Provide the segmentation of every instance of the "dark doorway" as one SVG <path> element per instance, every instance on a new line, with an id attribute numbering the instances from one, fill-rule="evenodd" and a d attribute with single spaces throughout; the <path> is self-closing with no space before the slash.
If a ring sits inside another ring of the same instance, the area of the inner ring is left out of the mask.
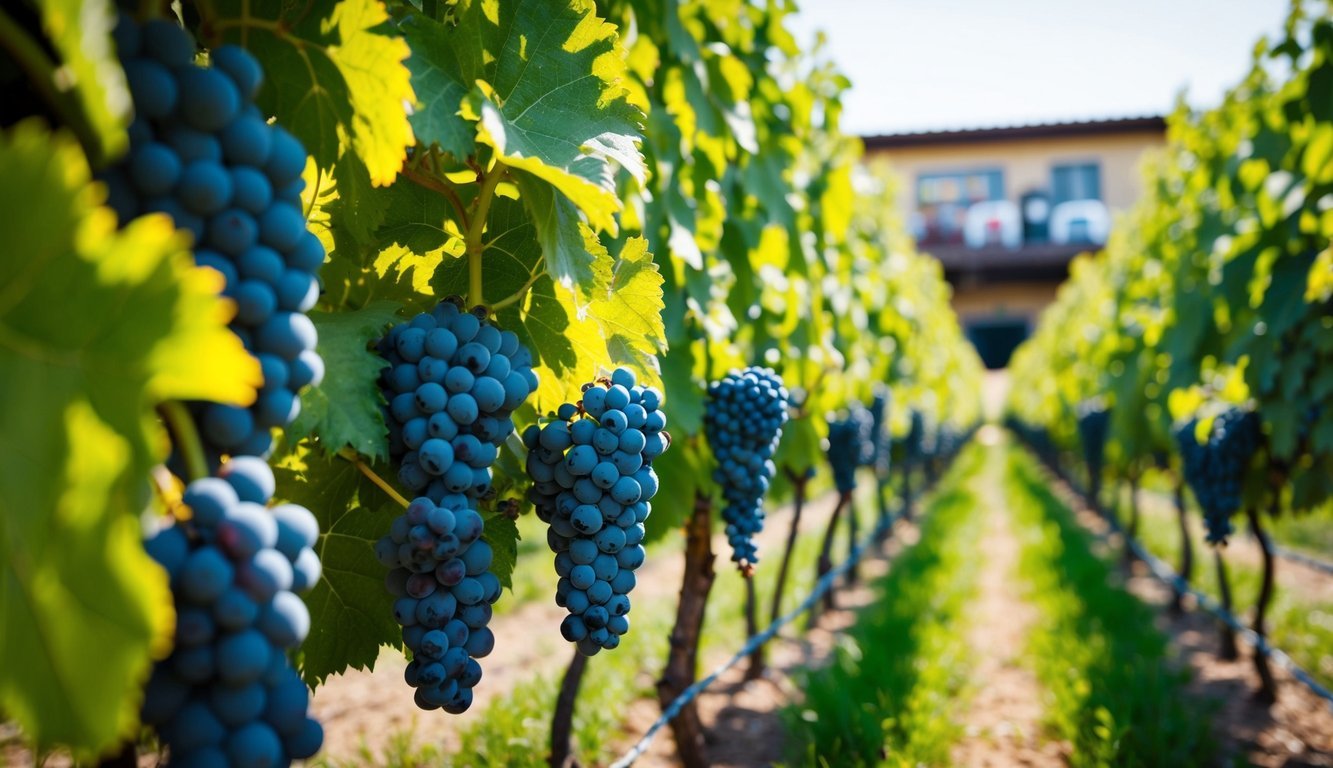
<path id="1" fill-rule="evenodd" d="M 1015 348 L 1029 336 L 1029 321 L 1021 318 L 994 318 L 969 321 L 966 325 L 966 335 L 976 348 L 985 366 L 989 369 L 998 369 L 1006 366 Z"/>

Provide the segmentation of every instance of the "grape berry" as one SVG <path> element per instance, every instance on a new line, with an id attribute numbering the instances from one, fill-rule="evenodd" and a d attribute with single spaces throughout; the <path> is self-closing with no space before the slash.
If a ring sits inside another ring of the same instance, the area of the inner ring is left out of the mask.
<path id="1" fill-rule="evenodd" d="M 174 22 L 159 18 L 140 25 L 122 14 L 113 34 L 135 106 L 128 157 L 101 177 L 109 189 L 108 202 L 123 222 L 148 213 L 167 213 L 177 228 L 193 233 L 195 263 L 216 270 L 224 277 L 223 295 L 235 301 L 237 312 L 230 326 L 260 363 L 264 381 L 256 402 L 248 408 L 218 403 L 196 403 L 191 406 L 203 437 L 210 468 L 217 468 L 223 455 L 266 456 L 272 447 L 271 428 L 289 426 L 300 411 L 299 389 L 321 381 L 325 366 L 315 350 L 317 331 L 305 313 L 315 305 L 320 292 L 317 274 L 326 256 L 320 240 L 307 230 L 300 197 L 307 157 L 301 143 L 279 126 L 269 124 L 253 102 L 264 77 L 259 64 L 245 49 L 224 45 L 210 52 L 211 68 L 194 64 L 196 46 L 189 34 Z"/>
<path id="2" fill-rule="evenodd" d="M 483 672 L 477 660 L 492 651 L 496 638 L 487 626 L 492 616 L 492 606 L 501 594 L 501 584 L 491 569 L 493 549 L 482 537 L 484 522 L 465 495 L 452 493 L 441 504 L 424 497 L 416 498 L 391 525 L 390 533 L 379 540 L 374 549 L 380 562 L 390 569 L 386 579 L 387 590 L 398 599 L 393 606 L 394 619 L 403 627 L 403 642 L 414 654 L 404 673 L 407 683 L 416 688 L 415 703 L 424 710 L 442 709 L 454 715 L 466 711 L 473 701 L 472 689 L 480 681 Z"/>
<path id="3" fill-rule="evenodd" d="M 545 425 L 532 425 L 524 432 L 523 441 L 528 450 L 526 467 L 533 484 L 529 494 L 540 519 L 549 524 L 548 544 L 555 555 L 555 569 L 559 578 L 555 602 L 569 611 L 561 626 L 561 634 L 586 655 L 616 648 L 629 626 L 630 592 L 635 585 L 635 571 L 644 563 L 644 524 L 659 484 L 652 463 L 671 443 L 658 389 L 639 386 L 633 373 L 621 367 L 606 381 L 586 385 L 581 406 L 566 403 Z"/>
<path id="4" fill-rule="evenodd" d="M 728 538 L 733 550 L 732 558 L 747 575 L 759 559 L 753 537 L 762 530 L 764 517 L 762 501 L 777 470 L 772 458 L 781 439 L 782 427 L 788 417 L 789 394 L 780 377 L 769 368 L 750 367 L 738 372 L 733 372 L 709 386 L 704 425 L 705 436 L 718 462 L 713 477 L 723 491 L 725 505 L 722 511 Z"/>
<path id="5" fill-rule="evenodd" d="M 1185 478 L 1204 512 L 1208 542 L 1223 544 L 1234 530 L 1229 517 L 1241 508 L 1244 473 L 1258 448 L 1261 437 L 1258 414 L 1236 407 L 1229 407 L 1216 415 L 1204 443 L 1200 443 L 1196 437 L 1197 417 L 1186 422 L 1176 429 L 1175 436 L 1181 452 Z"/>
<path id="6" fill-rule="evenodd" d="M 302 642 L 309 630 L 310 618 L 304 602 L 294 593 L 310 589 L 320 577 L 320 563 L 312 548 L 320 532 L 314 516 L 305 508 L 289 504 L 265 508 L 274 491 L 274 478 L 265 461 L 254 457 L 239 457 L 224 464 L 218 476 L 192 482 L 182 495 L 191 517 L 159 528 L 144 541 L 147 552 L 168 572 L 177 616 L 175 647 L 166 659 L 156 664 L 145 690 L 142 719 L 156 728 L 176 765 L 279 766 L 314 755 L 322 744 L 323 730 L 308 714 L 309 691 L 286 655 Z"/>

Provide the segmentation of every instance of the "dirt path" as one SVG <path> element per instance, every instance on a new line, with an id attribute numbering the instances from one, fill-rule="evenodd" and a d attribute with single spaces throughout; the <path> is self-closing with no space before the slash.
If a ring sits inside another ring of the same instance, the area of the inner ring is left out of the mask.
<path id="1" fill-rule="evenodd" d="M 960 719 L 967 727 L 965 739 L 954 747 L 951 757 L 955 765 L 988 768 L 1004 766 L 1056 766 L 1064 764 L 1062 745 L 1041 739 L 1042 689 L 1033 672 L 1022 661 L 1026 639 L 1038 613 L 1022 594 L 1024 588 L 1016 573 L 1021 544 L 1012 527 L 1013 521 L 1005 505 L 999 453 L 991 449 L 976 498 L 986 501 L 987 528 L 984 545 L 977 550 L 985 559 L 980 578 L 980 591 L 973 609 L 974 624 L 969 637 L 976 659 L 972 675 L 978 687 L 967 713 Z M 997 436 L 985 432 L 980 438 L 991 446 Z"/>

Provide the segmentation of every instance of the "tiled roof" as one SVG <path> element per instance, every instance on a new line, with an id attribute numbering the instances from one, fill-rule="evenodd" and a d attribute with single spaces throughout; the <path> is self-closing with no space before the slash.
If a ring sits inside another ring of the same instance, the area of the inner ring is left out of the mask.
<path id="1" fill-rule="evenodd" d="M 863 142 L 868 150 L 944 144 L 972 143 L 1018 139 L 1140 132 L 1165 132 L 1166 118 L 1160 115 L 1147 115 L 1038 123 L 906 132 L 862 136 Z"/>

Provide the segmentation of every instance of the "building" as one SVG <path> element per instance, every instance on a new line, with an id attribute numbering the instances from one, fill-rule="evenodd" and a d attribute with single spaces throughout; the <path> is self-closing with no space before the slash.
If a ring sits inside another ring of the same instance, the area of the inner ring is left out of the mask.
<path id="1" fill-rule="evenodd" d="M 1086 121 L 881 135 L 863 137 L 867 163 L 885 159 L 901 179 L 899 206 L 906 211 L 921 250 L 939 258 L 954 289 L 954 307 L 987 366 L 1005 366 L 1014 347 L 1027 337 L 1041 309 L 1052 301 L 1073 257 L 1104 243 L 1113 216 L 1131 206 L 1141 192 L 1140 160 L 1145 151 L 1165 144 L 1165 120 L 1160 115 Z"/>

